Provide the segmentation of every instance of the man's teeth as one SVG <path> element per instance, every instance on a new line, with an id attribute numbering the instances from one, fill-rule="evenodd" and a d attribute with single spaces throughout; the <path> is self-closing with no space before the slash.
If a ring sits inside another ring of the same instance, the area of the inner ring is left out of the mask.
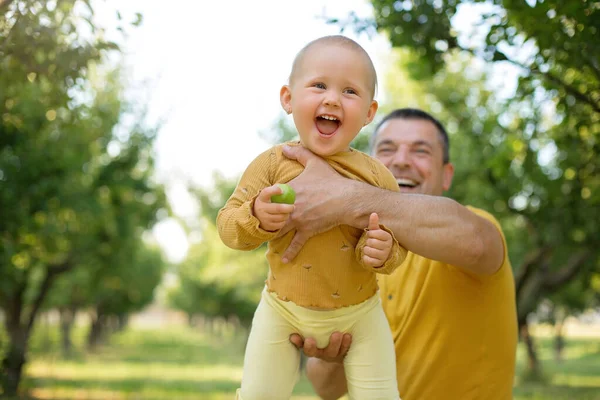
<path id="1" fill-rule="evenodd" d="M 319 116 L 321 117 L 321 118 L 329 120 L 335 121 L 339 120 L 335 117 L 326 115 Z"/>
<path id="2" fill-rule="evenodd" d="M 417 184 L 418 183 L 414 181 L 409 179 L 398 178 L 400 179 L 397 179 L 397 182 L 399 186 L 404 186 L 415 187 Z"/>

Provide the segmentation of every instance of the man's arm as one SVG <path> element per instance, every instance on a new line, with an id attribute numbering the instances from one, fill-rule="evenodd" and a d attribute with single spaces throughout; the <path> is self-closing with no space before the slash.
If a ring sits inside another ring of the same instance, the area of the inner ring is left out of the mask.
<path id="1" fill-rule="evenodd" d="M 347 393 L 347 382 L 343 364 L 334 363 L 330 363 L 317 358 L 308 358 L 306 366 L 306 374 L 314 389 L 316 394 L 323 400 L 336 400 Z"/>
<path id="2" fill-rule="evenodd" d="M 317 348 L 316 341 L 312 338 L 303 339 L 299 334 L 292 334 L 290 337 L 290 342 L 303 352 L 308 358 L 306 366 L 306 374 L 316 393 L 324 400 L 335 400 L 347 393 L 347 383 L 343 364 L 343 360 L 347 353 L 351 345 L 352 339 L 351 335 L 347 333 L 333 332 L 327 347 L 322 349 Z"/>
<path id="3" fill-rule="evenodd" d="M 295 228 L 297 233 L 282 258 L 288 260 L 293 259 L 307 239 L 342 223 L 359 228 L 367 226 L 370 213 L 375 212 L 379 215 L 380 223 L 391 230 L 400 244 L 408 250 L 425 257 L 458 266 L 479 274 L 491 274 L 499 269 L 504 258 L 504 246 L 499 231 L 492 223 L 476 215 L 455 201 L 446 197 L 399 193 L 385 190 L 360 182 L 341 177 L 323 160 L 306 149 L 298 147 L 283 147 L 285 155 L 305 165 L 305 171 L 289 183 L 297 193 L 295 208 L 289 225 L 283 228 L 282 233 Z"/>
<path id="4" fill-rule="evenodd" d="M 477 215 L 455 201 L 445 197 L 414 194 L 402 194 L 382 190 L 373 186 L 353 181 L 352 186 L 346 189 L 349 194 L 345 203 L 342 222 L 358 228 L 367 221 L 372 210 L 378 213 L 381 223 L 390 229 L 403 246 L 414 253 L 425 257 L 461 267 L 476 273 L 488 275 L 497 271 L 502 264 L 504 257 L 504 247 L 499 231 L 492 223 Z"/>

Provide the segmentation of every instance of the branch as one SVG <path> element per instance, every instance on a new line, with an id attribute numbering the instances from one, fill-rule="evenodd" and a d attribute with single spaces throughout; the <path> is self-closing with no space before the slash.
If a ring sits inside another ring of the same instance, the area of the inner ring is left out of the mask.
<path id="1" fill-rule="evenodd" d="M 575 277 L 592 253 L 590 249 L 584 249 L 572 255 L 568 260 L 564 267 L 552 274 L 546 274 L 542 283 L 545 290 L 552 290 L 566 283 Z"/>
<path id="2" fill-rule="evenodd" d="M 558 77 L 551 74 L 551 72 L 544 73 L 536 67 L 530 67 L 508 57 L 502 52 L 496 49 L 495 51 L 498 56 L 497 61 L 506 61 L 524 70 L 542 77 L 561 86 L 570 94 L 582 101 L 590 105 L 596 112 L 600 113 L 600 104 L 596 102 L 593 98 L 587 96 L 580 92 L 573 86 L 565 82 Z M 471 54 L 476 57 L 479 57 L 473 49 L 465 48 L 461 46 L 456 46 L 461 50 Z"/>
<path id="3" fill-rule="evenodd" d="M 591 97 L 587 96 L 580 92 L 574 87 L 561 80 L 561 79 L 553 75 L 549 72 L 546 74 L 543 73 L 536 68 L 530 70 L 533 72 L 538 72 L 538 74 L 544 76 L 549 80 L 555 83 L 564 87 L 566 91 L 578 99 L 591 105 L 596 112 L 600 113 L 600 104 L 594 101 Z"/>
<path id="4" fill-rule="evenodd" d="M 58 265 L 48 267 L 39 291 L 32 305 L 32 306 L 27 323 L 27 333 L 31 330 L 37 314 L 55 278 L 60 274 L 72 269 L 73 265 L 71 258 L 69 258 L 65 261 Z"/>
<path id="5" fill-rule="evenodd" d="M 518 274 L 515 274 L 515 292 L 518 297 L 526 282 L 532 274 L 534 274 L 536 270 L 534 267 L 540 264 L 544 258 L 550 257 L 550 246 L 545 246 L 536 249 L 530 252 L 526 255 L 524 260 L 519 269 Z"/>
<path id="6" fill-rule="evenodd" d="M 598 64 L 598 60 L 595 59 L 591 57 L 585 57 L 588 62 L 588 64 L 591 68 L 591 69 L 595 74 L 595 75 L 600 81 L 600 66 L 596 64 Z"/>

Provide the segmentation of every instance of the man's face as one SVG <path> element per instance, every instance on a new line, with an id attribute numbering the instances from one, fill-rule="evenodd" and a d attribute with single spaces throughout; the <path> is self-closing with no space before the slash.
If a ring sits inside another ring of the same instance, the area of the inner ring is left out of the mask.
<path id="1" fill-rule="evenodd" d="M 392 173 L 396 177 L 401 193 L 416 193 L 430 195 L 442 195 L 444 191 L 449 189 L 452 181 L 453 171 L 453 164 L 443 162 L 443 146 L 442 139 L 435 125 L 429 121 L 420 119 L 405 119 L 395 118 L 385 122 L 379 129 L 373 150 L 373 155 L 383 163 Z"/>

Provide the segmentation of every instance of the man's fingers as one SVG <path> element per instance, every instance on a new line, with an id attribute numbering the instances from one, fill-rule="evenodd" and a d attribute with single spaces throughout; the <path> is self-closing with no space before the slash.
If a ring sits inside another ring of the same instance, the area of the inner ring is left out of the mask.
<path id="1" fill-rule="evenodd" d="M 304 341 L 300 335 L 296 333 L 294 333 L 290 335 L 289 339 L 291 343 L 299 349 L 302 349 L 304 345 Z"/>
<path id="2" fill-rule="evenodd" d="M 317 357 L 322 358 L 321 351 L 317 348 L 316 341 L 314 338 L 306 338 L 306 340 L 304 340 L 303 350 L 304 354 L 308 357 Z"/>
<path id="3" fill-rule="evenodd" d="M 287 158 L 300 162 L 305 168 L 309 160 L 317 158 L 317 156 L 309 150 L 301 146 L 294 146 L 284 145 L 282 149 L 283 153 Z"/>
<path id="4" fill-rule="evenodd" d="M 330 340 L 328 346 L 324 350 L 324 357 L 331 359 L 338 357 L 342 343 L 342 339 L 343 335 L 339 332 L 335 332 L 330 336 Z"/>
<path id="5" fill-rule="evenodd" d="M 349 333 L 345 333 L 342 338 L 339 354 L 342 357 L 346 355 L 352 343 L 352 337 Z"/>
<path id="6" fill-rule="evenodd" d="M 297 255 L 307 240 L 307 238 L 297 231 L 290 244 L 283 254 L 282 259 L 282 263 L 287 263 L 294 259 Z"/>
<path id="7" fill-rule="evenodd" d="M 378 230 L 379 228 L 379 219 L 377 214 L 375 213 L 371 213 L 369 218 L 368 229 L 371 230 Z"/>

